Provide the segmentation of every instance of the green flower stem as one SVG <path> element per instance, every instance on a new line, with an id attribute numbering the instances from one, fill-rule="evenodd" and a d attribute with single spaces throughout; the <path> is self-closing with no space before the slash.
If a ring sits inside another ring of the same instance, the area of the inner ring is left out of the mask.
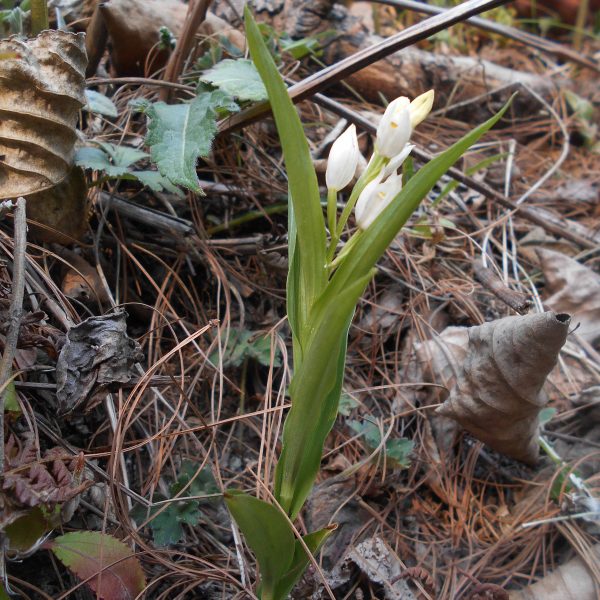
<path id="1" fill-rule="evenodd" d="M 31 32 L 33 36 L 37 35 L 40 32 L 49 28 L 48 11 L 47 0 L 31 0 Z"/>
<path id="2" fill-rule="evenodd" d="M 360 239 L 362 232 L 361 230 L 358 230 L 348 241 L 344 246 L 338 256 L 328 264 L 328 266 L 330 273 L 338 267 L 349 254 L 355 246 Z"/>
<path id="3" fill-rule="evenodd" d="M 556 465 L 560 467 L 565 467 L 567 466 L 560 455 L 556 452 L 549 442 L 541 435 L 538 438 L 538 443 L 541 448 Z M 585 495 L 592 496 L 592 495 L 588 487 L 582 479 L 575 473 L 571 472 L 569 475 L 569 480 L 578 491 L 585 494 Z"/>
<path id="4" fill-rule="evenodd" d="M 328 189 L 327 196 L 327 218 L 328 226 L 331 237 L 330 247 L 337 245 L 336 232 L 337 203 L 337 190 L 333 189 Z"/>

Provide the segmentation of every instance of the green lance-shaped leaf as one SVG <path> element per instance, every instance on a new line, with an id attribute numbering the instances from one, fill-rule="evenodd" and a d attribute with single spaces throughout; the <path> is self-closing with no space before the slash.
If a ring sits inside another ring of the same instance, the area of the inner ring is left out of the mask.
<path id="1" fill-rule="evenodd" d="M 288 176 L 289 189 L 297 230 L 296 251 L 298 255 L 298 271 L 296 275 L 299 289 L 293 285 L 293 293 L 296 297 L 290 301 L 295 302 L 297 311 L 295 318 L 298 328 L 295 332 L 303 345 L 303 329 L 307 321 L 307 316 L 313 303 L 325 287 L 327 279 L 325 264 L 326 241 L 325 228 L 317 180 L 308 145 L 298 114 L 288 94 L 287 89 L 263 40 L 260 31 L 247 6 L 245 10 L 245 23 L 247 39 L 253 61 L 267 90 L 276 125 L 279 133 Z M 293 259 L 289 265 L 295 264 Z"/>
<path id="2" fill-rule="evenodd" d="M 335 273 L 319 303 L 324 308 L 350 284 L 363 276 L 371 270 L 423 199 L 439 179 L 479 138 L 496 124 L 509 107 L 512 98 L 499 112 L 487 121 L 466 135 L 441 154 L 429 162 L 413 175 L 402 190 L 370 226 L 365 230 L 352 250 Z"/>
<path id="3" fill-rule="evenodd" d="M 293 587 L 303 574 L 310 560 L 302 543 L 296 539 L 294 546 L 294 554 L 291 568 L 279 582 L 276 587 L 275 598 L 282 599 L 287 598 Z M 302 537 L 304 543 L 313 555 L 317 552 L 322 545 L 336 529 L 338 525 L 333 525 Z"/>
<path id="4" fill-rule="evenodd" d="M 256 556 L 261 576 L 261 600 L 283 600 L 282 596 L 277 595 L 277 588 L 294 565 L 295 538 L 289 522 L 281 512 L 273 505 L 241 492 L 229 489 L 225 494 L 225 500 L 230 512 L 243 533 L 248 544 Z"/>
<path id="5" fill-rule="evenodd" d="M 281 455 L 277 465 L 275 477 L 275 496 L 290 517 L 295 518 L 311 490 L 319 469 L 324 442 L 335 421 L 343 381 L 348 330 L 357 303 L 374 272 L 369 272 L 359 280 L 354 282 L 328 305 L 323 312 L 322 325 L 312 328 L 312 337 L 308 340 L 301 366 L 296 370 L 290 386 L 292 406 L 284 424 Z"/>

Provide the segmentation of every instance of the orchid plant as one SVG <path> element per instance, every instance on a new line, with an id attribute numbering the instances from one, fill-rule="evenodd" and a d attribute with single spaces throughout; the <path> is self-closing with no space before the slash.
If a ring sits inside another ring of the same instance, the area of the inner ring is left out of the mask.
<path id="1" fill-rule="evenodd" d="M 411 215 L 438 180 L 475 142 L 501 118 L 508 106 L 425 165 L 404 183 L 400 169 L 413 148 L 409 142 L 413 130 L 430 112 L 435 97 L 432 90 L 411 101 L 402 97 L 389 104 L 378 126 L 374 152 L 364 171 L 359 177 L 339 218 L 337 208 L 338 193 L 349 185 L 355 177 L 360 158 L 355 126 L 351 125 L 332 145 L 326 173 L 327 195 L 327 216 L 324 220 L 317 179 L 302 125 L 281 77 L 247 6 L 245 12 L 246 32 L 252 59 L 265 85 L 280 138 L 288 176 L 289 194 L 289 269 L 287 287 L 287 306 L 293 346 L 293 374 L 289 388 L 292 405 L 284 423 L 281 453 L 276 467 L 274 486 L 268 502 L 236 490 L 227 490 L 225 497 L 230 511 L 256 557 L 261 577 L 258 593 L 261 600 L 281 600 L 287 596 L 318 548 L 334 530 L 334 526 L 299 537 L 293 523 L 310 493 L 318 473 L 325 440 L 336 419 L 345 369 L 347 337 L 356 306 L 368 283 L 376 272 L 375 265 Z M 357 228 L 338 250 L 353 209 Z"/>

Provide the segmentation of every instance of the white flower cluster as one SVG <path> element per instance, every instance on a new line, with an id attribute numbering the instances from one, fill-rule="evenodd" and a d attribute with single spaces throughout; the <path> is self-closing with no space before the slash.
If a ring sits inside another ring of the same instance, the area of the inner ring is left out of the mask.
<path id="1" fill-rule="evenodd" d="M 355 208 L 355 217 L 359 228 L 363 230 L 370 226 L 377 217 L 402 189 L 402 176 L 399 169 L 414 147 L 409 142 L 413 129 L 424 120 L 431 110 L 434 98 L 434 91 L 430 90 L 411 101 L 405 97 L 400 97 L 389 104 L 378 126 L 375 144 L 375 153 L 369 165 L 380 165 L 378 172 L 371 174 L 370 180 L 359 195 Z M 346 187 L 354 177 L 360 157 L 355 125 L 351 125 L 333 144 L 329 156 L 326 173 L 326 183 L 329 190 L 336 192 Z"/>

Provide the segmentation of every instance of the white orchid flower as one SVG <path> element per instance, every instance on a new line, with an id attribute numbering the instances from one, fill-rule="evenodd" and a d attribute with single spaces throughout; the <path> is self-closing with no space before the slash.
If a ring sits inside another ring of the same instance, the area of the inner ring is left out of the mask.
<path id="1" fill-rule="evenodd" d="M 386 158 L 391 159 L 401 152 L 405 147 L 410 138 L 413 129 L 424 120 L 431 110 L 434 98 L 434 91 L 430 90 L 415 98 L 411 103 L 407 97 L 399 97 L 389 104 L 378 126 L 375 147 L 378 153 Z"/>
<path id="2" fill-rule="evenodd" d="M 355 209 L 355 217 L 358 227 L 362 230 L 367 229 L 381 213 L 392 201 L 402 189 L 402 174 L 397 172 L 414 147 L 414 145 L 406 144 L 404 148 L 385 166 L 374 180 L 367 184 L 358 199 Z"/>
<path id="3" fill-rule="evenodd" d="M 345 132 L 336 139 L 332 146 L 329 154 L 326 172 L 326 184 L 328 189 L 338 191 L 346 187 L 351 181 L 355 175 L 360 155 L 355 125 L 353 124 L 347 128 Z"/>

